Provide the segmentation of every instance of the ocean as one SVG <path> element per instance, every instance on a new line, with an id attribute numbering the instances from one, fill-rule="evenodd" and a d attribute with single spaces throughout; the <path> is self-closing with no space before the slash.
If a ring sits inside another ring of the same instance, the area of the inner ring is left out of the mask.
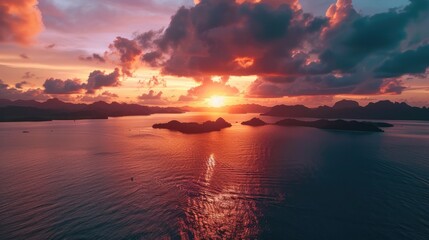
<path id="1" fill-rule="evenodd" d="M 396 125 L 382 133 L 330 131 L 310 128 L 270 126 L 257 127 L 243 126 L 239 122 L 256 117 L 256 114 L 188 113 L 114 118 L 103 120 L 60 121 L 21 123 L 0 123 L 0 239 L 266 239 L 429 239 L 429 122 L 409 121 L 385 121 Z M 174 119 L 181 121 L 196 121 L 215 120 L 220 116 L 234 125 L 219 132 L 189 135 L 162 129 L 152 129 L 152 124 L 167 122 Z M 262 117 L 265 121 L 274 122 L 280 118 Z"/>

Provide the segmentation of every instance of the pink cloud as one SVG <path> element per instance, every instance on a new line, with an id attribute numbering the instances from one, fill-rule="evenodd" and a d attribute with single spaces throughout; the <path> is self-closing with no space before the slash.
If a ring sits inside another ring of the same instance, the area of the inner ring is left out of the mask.
<path id="1" fill-rule="evenodd" d="M 0 3 L 0 42 L 3 41 L 17 42 L 21 44 L 28 44 L 32 42 L 34 37 L 42 30 L 43 26 L 41 14 L 39 8 L 37 7 L 38 1 L 36 0 L 2 0 Z"/>

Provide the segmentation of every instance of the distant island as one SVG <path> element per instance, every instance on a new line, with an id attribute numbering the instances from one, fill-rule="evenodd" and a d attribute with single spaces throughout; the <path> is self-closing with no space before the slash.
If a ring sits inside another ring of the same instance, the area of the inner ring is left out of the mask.
<path id="1" fill-rule="evenodd" d="M 405 103 L 400 103 L 388 101 L 387 100 L 374 103 L 370 103 L 366 106 L 362 107 L 356 101 L 346 100 L 338 101 L 333 107 L 326 106 L 322 106 L 315 108 L 311 108 L 301 105 L 290 106 L 284 105 L 278 105 L 273 107 L 268 111 L 262 114 L 266 116 L 288 117 L 295 118 L 295 117 L 302 118 L 321 118 L 332 119 L 336 118 L 349 119 L 367 119 L 390 120 L 420 120 L 429 121 L 429 109 L 425 107 L 420 108 L 418 107 L 412 107 Z"/>
<path id="2" fill-rule="evenodd" d="M 90 104 L 79 104 L 67 103 L 55 98 L 44 102 L 40 102 L 32 100 L 21 100 L 13 101 L 2 99 L 0 99 L 0 122 L 38 121 L 67 120 L 92 119 L 106 119 L 109 117 L 134 116 L 155 114 L 160 113 L 183 113 L 182 109 L 170 107 L 165 108 L 144 106 L 136 104 L 116 103 L 118 102 L 108 103 L 101 101 Z"/>
<path id="3" fill-rule="evenodd" d="M 245 121 L 240 124 L 245 125 L 258 127 L 256 126 L 263 126 L 268 124 L 262 120 L 258 118 L 252 118 L 251 120 Z"/>
<path id="4" fill-rule="evenodd" d="M 182 133 L 189 134 L 206 133 L 208 132 L 219 131 L 225 128 L 231 127 L 232 125 L 224 120 L 223 118 L 219 118 L 215 121 L 207 121 L 203 123 L 189 122 L 180 122 L 176 120 L 171 121 L 167 123 L 155 124 L 154 123 L 153 128 L 158 129 L 166 129 L 174 131 L 178 131 Z"/>
<path id="5" fill-rule="evenodd" d="M 321 129 L 333 130 L 354 131 L 377 132 L 382 132 L 384 131 L 380 128 L 393 127 L 393 125 L 388 123 L 380 122 L 355 121 L 335 120 L 331 120 L 333 121 L 323 119 L 314 121 L 305 121 L 294 119 L 284 119 L 273 124 L 273 125 L 293 127 L 309 127 Z M 255 126 L 263 126 L 269 124 L 258 118 L 253 118 L 253 119 L 241 123 L 242 125 Z"/>

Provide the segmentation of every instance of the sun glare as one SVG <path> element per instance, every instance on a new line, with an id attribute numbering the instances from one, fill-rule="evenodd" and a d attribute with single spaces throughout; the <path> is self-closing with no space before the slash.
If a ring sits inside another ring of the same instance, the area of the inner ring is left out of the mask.
<path id="1" fill-rule="evenodd" d="M 212 107 L 219 108 L 224 106 L 225 102 L 225 98 L 221 96 L 213 96 L 209 98 L 208 101 L 209 106 Z"/>

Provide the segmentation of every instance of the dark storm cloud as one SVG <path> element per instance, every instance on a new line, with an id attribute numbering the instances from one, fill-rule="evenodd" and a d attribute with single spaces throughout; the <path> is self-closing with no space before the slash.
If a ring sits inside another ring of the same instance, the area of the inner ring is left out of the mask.
<path id="1" fill-rule="evenodd" d="M 300 59 L 291 58 L 292 50 L 301 46 L 306 38 L 318 31 L 327 23 L 326 19 L 318 18 L 303 13 L 286 4 L 271 5 L 276 1 L 268 1 L 255 4 L 251 3 L 238 4 L 234 1 L 228 0 L 206 0 L 192 8 L 180 8 L 172 18 L 170 23 L 161 36 L 153 39 L 153 44 L 157 46 L 157 50 L 144 53 L 143 61 L 151 63 L 163 56 L 167 55 L 166 60 L 161 65 L 164 74 L 193 77 L 197 76 L 218 75 L 245 75 L 278 73 L 283 74 L 289 70 L 296 71 L 295 61 Z M 247 58 L 252 59 L 252 63 L 246 66 L 238 64 L 237 58 Z"/>
<path id="2" fill-rule="evenodd" d="M 386 60 L 381 66 L 376 69 L 376 73 L 378 77 L 389 77 L 389 78 L 401 76 L 405 74 L 424 74 L 429 66 L 429 45 L 424 45 L 415 50 L 410 50 L 400 53 L 396 53 Z"/>
<path id="3" fill-rule="evenodd" d="M 410 22 L 417 19 L 424 12 L 428 10 L 428 5 L 427 0 L 413 0 L 405 9 L 376 14 L 372 16 L 361 16 L 352 9 L 348 8 L 340 22 L 330 29 L 326 31 L 324 42 L 322 46 L 324 50 L 319 54 L 320 63 L 312 66 L 320 72 L 327 73 L 337 70 L 344 71 L 354 71 L 358 64 L 369 57 L 383 57 L 388 51 L 397 50 L 401 42 L 406 39 L 407 35 L 406 28 Z"/>
<path id="4" fill-rule="evenodd" d="M 425 34 L 426 22 L 429 15 L 429 0 L 410 0 L 407 6 L 368 16 L 362 15 L 355 10 L 351 0 L 338 0 L 327 9 L 326 17 L 316 17 L 303 11 L 297 1 L 264 0 L 260 1 L 203 0 L 193 7 L 180 7 L 172 17 L 168 27 L 163 30 L 145 32 L 131 40 L 118 37 L 112 45 L 120 55 L 120 64 L 124 74 L 130 76 L 137 58 L 148 65 L 160 67 L 162 74 L 194 78 L 201 85 L 191 89 L 180 99 L 189 100 L 215 94 L 232 95 L 237 94 L 238 90 L 224 82 L 211 81 L 211 76 L 244 76 L 257 75 L 257 80 L 248 88 L 247 96 L 274 97 L 309 95 L 364 94 L 400 94 L 405 88 L 400 78 L 405 75 L 425 74 L 428 67 L 428 49 L 429 35 Z"/>
<path id="5" fill-rule="evenodd" d="M 405 88 L 402 81 L 395 79 L 381 79 L 375 78 L 369 73 L 349 73 L 341 75 L 333 74 L 313 75 L 309 75 L 298 77 L 268 77 L 264 78 L 260 77 L 249 86 L 248 93 L 248 97 L 265 98 L 276 98 L 286 96 L 299 96 L 322 95 L 352 94 L 357 95 L 390 94 L 400 94 Z"/>
<path id="6" fill-rule="evenodd" d="M 154 51 L 146 53 L 142 56 L 142 61 L 143 61 L 149 64 L 149 65 L 154 67 L 159 66 L 159 61 L 157 61 L 162 57 L 162 53 L 158 51 Z"/>
<path id="7" fill-rule="evenodd" d="M 253 82 L 249 88 L 249 93 L 251 97 L 275 97 L 290 96 L 313 95 L 327 95 L 351 93 L 360 94 L 370 94 L 372 89 L 365 86 L 369 81 L 361 83 L 361 77 L 353 74 L 341 76 L 336 76 L 332 74 L 327 74 L 325 75 L 294 77 L 259 78 L 254 82 Z"/>

